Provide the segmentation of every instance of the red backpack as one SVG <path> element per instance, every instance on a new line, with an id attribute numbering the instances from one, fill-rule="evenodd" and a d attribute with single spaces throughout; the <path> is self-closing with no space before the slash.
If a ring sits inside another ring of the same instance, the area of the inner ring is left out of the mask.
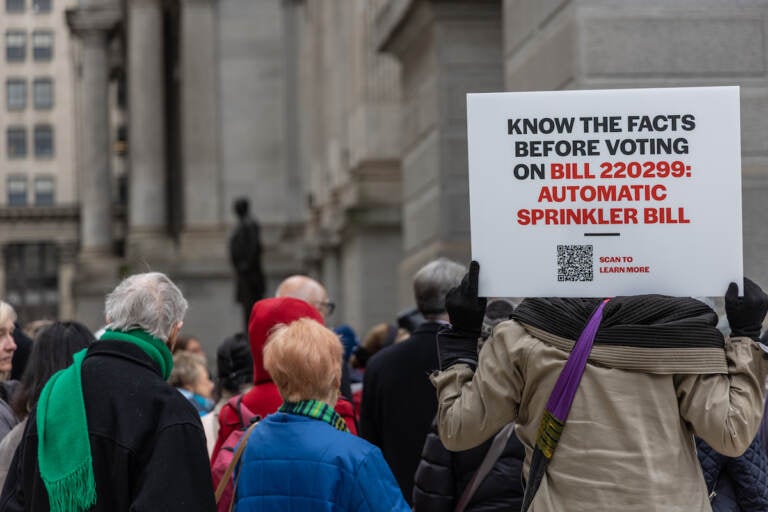
<path id="1" fill-rule="evenodd" d="M 241 440 L 247 441 L 246 433 L 250 433 L 249 427 L 256 424 L 261 418 L 252 412 L 242 403 L 243 396 L 242 394 L 230 399 L 223 407 L 231 407 L 237 414 L 240 424 L 226 438 L 215 458 L 211 464 L 213 483 L 216 490 L 217 511 L 226 512 L 231 509 L 234 492 L 234 487 L 232 479 L 232 473 L 243 449 L 236 450 Z M 246 445 L 244 441 L 241 449 Z M 226 484 L 221 480 L 227 480 Z"/>

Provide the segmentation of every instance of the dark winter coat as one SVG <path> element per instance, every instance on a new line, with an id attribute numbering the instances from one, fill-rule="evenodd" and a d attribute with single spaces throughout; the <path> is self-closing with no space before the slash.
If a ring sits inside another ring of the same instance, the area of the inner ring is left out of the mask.
<path id="1" fill-rule="evenodd" d="M 717 452 L 700 439 L 696 439 L 698 456 L 701 464 L 707 488 L 711 493 L 714 489 L 711 504 L 714 512 L 764 512 L 768 510 L 768 455 L 765 450 L 760 437 L 756 437 L 745 453 L 739 457 L 728 457 Z"/>
<path id="2" fill-rule="evenodd" d="M 493 437 L 476 448 L 459 452 L 451 452 L 444 447 L 438 436 L 436 422 L 426 438 L 421 460 L 415 475 L 413 498 L 414 512 L 453 512 L 465 489 L 484 459 L 493 441 Z M 468 512 L 490 512 L 494 511 L 515 512 L 521 508 L 524 491 L 521 478 L 522 464 L 525 454 L 524 447 L 514 433 L 510 437 L 506 446 L 493 467 L 479 486 L 465 509 Z"/>
<path id="3" fill-rule="evenodd" d="M 380 448 L 396 479 L 406 500 L 412 500 L 414 474 L 419 463 L 423 446 L 437 409 L 436 391 L 429 379 L 429 374 L 439 368 L 436 346 L 436 334 L 441 324 L 434 322 L 426 322 L 417 327 L 409 339 L 382 350 L 372 357 L 366 366 L 361 407 L 360 430 L 361 436 Z"/>
<path id="4" fill-rule="evenodd" d="M 216 510 L 204 434 L 197 411 L 179 392 L 164 381 L 157 366 L 138 346 L 120 341 L 100 341 L 91 345 L 82 366 L 82 382 L 97 494 L 97 504 L 90 510 L 108 512 L 133 511 L 207 511 Z M 27 428 L 11 465 L 0 500 L 0 511 L 49 511 L 48 495 L 38 470 L 37 452 L 38 440 L 34 409 L 29 418 Z"/>
<path id="5" fill-rule="evenodd" d="M 0 440 L 2 440 L 20 421 L 13 410 L 10 404 L 20 381 L 12 380 L 0 382 Z"/>

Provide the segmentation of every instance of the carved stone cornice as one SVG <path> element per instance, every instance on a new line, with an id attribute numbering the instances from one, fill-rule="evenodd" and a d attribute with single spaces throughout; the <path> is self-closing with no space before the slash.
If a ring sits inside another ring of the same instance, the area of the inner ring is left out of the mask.
<path id="1" fill-rule="evenodd" d="M 44 207 L 36 206 L 8 207 L 0 207 L 0 221 L 7 220 L 19 221 L 28 220 L 79 220 L 79 205 L 58 205 L 56 206 L 48 206 Z"/>
<path id="2" fill-rule="evenodd" d="M 396 33 L 402 28 L 409 13 L 414 7 L 415 0 L 388 0 L 383 3 L 375 14 L 374 31 L 373 38 L 375 47 L 380 51 L 386 52 L 391 50 L 389 46 Z"/>
<path id="3" fill-rule="evenodd" d="M 73 34 L 80 36 L 89 35 L 95 33 L 108 33 L 114 30 L 123 18 L 123 11 L 117 3 L 111 2 L 100 4 L 83 6 L 67 9 L 65 14 L 68 25 Z"/>

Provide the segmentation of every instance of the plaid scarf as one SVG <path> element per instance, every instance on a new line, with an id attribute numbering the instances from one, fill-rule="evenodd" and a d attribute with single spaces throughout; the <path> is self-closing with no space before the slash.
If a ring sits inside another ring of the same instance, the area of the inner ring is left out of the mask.
<path id="1" fill-rule="evenodd" d="M 335 412 L 334 409 L 324 402 L 316 400 L 305 400 L 294 403 L 285 402 L 279 407 L 278 412 L 299 415 L 323 421 L 340 431 L 349 432 L 349 430 L 344 419 Z"/>

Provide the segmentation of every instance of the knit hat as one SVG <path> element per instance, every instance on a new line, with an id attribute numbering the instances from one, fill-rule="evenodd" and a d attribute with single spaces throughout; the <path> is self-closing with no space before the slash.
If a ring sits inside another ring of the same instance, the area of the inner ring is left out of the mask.
<path id="1" fill-rule="evenodd" d="M 252 309 L 249 324 L 249 338 L 254 370 L 254 384 L 271 381 L 271 377 L 263 366 L 263 348 L 273 328 L 281 324 L 288 324 L 301 318 L 310 318 L 323 325 L 324 321 L 318 310 L 305 301 L 289 297 L 263 299 L 255 303 Z"/>
<path id="2" fill-rule="evenodd" d="M 348 362 L 351 355 L 357 346 L 359 345 L 359 341 L 355 332 L 349 325 L 344 324 L 332 329 L 338 335 L 344 348 L 343 359 L 344 363 Z"/>

